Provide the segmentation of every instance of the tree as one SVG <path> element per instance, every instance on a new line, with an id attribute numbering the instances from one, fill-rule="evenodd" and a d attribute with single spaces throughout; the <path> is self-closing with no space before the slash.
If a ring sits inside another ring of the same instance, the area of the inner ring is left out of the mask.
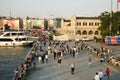
<path id="1" fill-rule="evenodd" d="M 0 18 L 1 19 L 2 19 L 1 15 Z"/>
<path id="2" fill-rule="evenodd" d="M 10 30 L 10 26 L 7 24 L 5 24 L 4 27 L 5 27 L 5 31 L 8 30 Z"/>
<path id="3" fill-rule="evenodd" d="M 34 25 L 33 28 L 36 29 L 41 29 L 41 27 L 40 26 Z"/>
<path id="4" fill-rule="evenodd" d="M 110 20 L 111 22 L 110 13 L 108 12 L 104 12 L 100 14 L 102 15 L 98 16 L 100 17 L 101 25 L 101 26 L 97 29 L 101 31 L 102 38 L 103 37 L 105 37 L 107 35 L 111 35 L 109 34 L 110 32 Z"/>
<path id="5" fill-rule="evenodd" d="M 110 13 L 108 12 L 104 12 L 102 13 L 101 13 L 100 17 L 99 15 L 101 22 L 101 26 L 98 28 L 101 32 L 102 37 L 104 38 L 106 36 L 113 35 L 111 36 L 116 36 L 120 31 L 120 12 L 115 12 L 113 13 L 112 11 L 112 17 L 110 17 Z M 111 24 L 111 32 L 110 29 L 110 22 Z"/>
<path id="6" fill-rule="evenodd" d="M 114 35 L 118 34 L 119 31 L 120 33 L 120 12 L 116 12 L 113 14 L 112 23 L 112 34 Z"/>

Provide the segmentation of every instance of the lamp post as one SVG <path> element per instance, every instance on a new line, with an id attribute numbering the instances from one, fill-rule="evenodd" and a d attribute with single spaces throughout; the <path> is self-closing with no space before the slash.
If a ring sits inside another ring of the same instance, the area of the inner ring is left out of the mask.
<path id="1" fill-rule="evenodd" d="M 110 35 L 112 35 L 112 31 L 111 33 L 112 27 L 112 7 L 113 3 L 112 5 L 112 0 L 111 0 L 111 4 L 110 7 L 111 5 L 110 16 L 111 19 L 110 24 Z"/>
<path id="2" fill-rule="evenodd" d="M 75 26 L 74 30 L 75 30 L 74 34 L 75 36 L 75 41 L 76 39 L 76 32 L 77 23 L 76 14 L 75 17 Z"/>
<path id="3" fill-rule="evenodd" d="M 74 40 L 76 40 L 76 26 L 74 26 Z"/>

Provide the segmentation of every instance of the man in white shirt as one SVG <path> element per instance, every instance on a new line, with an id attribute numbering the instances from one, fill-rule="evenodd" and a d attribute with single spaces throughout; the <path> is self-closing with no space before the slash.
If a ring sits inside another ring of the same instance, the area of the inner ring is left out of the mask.
<path id="1" fill-rule="evenodd" d="M 71 67 L 71 74 L 74 74 L 74 70 L 75 66 L 72 62 Z"/>
<path id="2" fill-rule="evenodd" d="M 94 78 L 94 80 L 100 80 L 99 75 L 98 77 L 98 73 L 97 72 Z"/>
<path id="3" fill-rule="evenodd" d="M 102 80 L 102 78 L 104 75 L 101 69 L 100 70 L 98 73 L 98 77 L 99 75 L 100 80 Z"/>

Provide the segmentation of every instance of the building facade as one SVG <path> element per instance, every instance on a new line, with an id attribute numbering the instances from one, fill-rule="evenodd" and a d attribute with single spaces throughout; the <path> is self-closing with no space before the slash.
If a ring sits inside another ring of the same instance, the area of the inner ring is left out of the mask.
<path id="1" fill-rule="evenodd" d="M 6 24 L 11 27 L 10 28 L 10 29 L 15 30 L 23 29 L 23 23 L 22 19 L 10 19 L 12 20 L 8 19 L 1 19 L 0 22 L 0 30 L 3 31 L 5 30 L 5 26 Z"/>
<path id="2" fill-rule="evenodd" d="M 38 20 L 36 19 L 27 19 L 29 20 L 23 19 L 23 23 L 24 29 L 30 29 L 34 28 L 39 29 L 44 29 L 42 30 L 47 29 L 47 20 L 45 19 Z"/>
<path id="3" fill-rule="evenodd" d="M 0 22 L 0 32 L 3 32 L 4 30 L 4 26 L 3 19 L 1 19 Z"/>
<path id="4" fill-rule="evenodd" d="M 61 28 L 61 18 L 57 18 L 53 19 L 49 19 L 48 22 L 48 29 L 52 27 L 55 28 Z"/>
<path id="5" fill-rule="evenodd" d="M 98 28 L 100 25 L 100 19 L 97 17 L 80 17 L 72 16 L 70 20 L 66 20 L 62 19 L 61 24 L 61 29 L 57 30 L 62 34 L 66 34 L 70 36 L 69 37 L 72 39 L 82 39 L 83 38 L 94 39 L 94 37 L 101 38 L 101 33 L 98 29 Z"/>

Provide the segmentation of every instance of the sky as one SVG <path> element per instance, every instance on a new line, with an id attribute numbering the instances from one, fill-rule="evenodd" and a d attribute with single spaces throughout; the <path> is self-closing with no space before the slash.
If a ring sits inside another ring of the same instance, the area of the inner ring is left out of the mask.
<path id="1" fill-rule="evenodd" d="M 103 12 L 107 11 L 110 12 L 111 10 L 111 0 L 0 0 L 0 16 L 10 16 L 10 12 L 12 17 L 20 17 L 24 18 L 28 16 L 34 18 L 57 18 L 55 17 L 69 18 L 73 15 L 75 15 L 81 17 L 94 17 L 98 16 Z M 112 10 L 115 11 L 117 10 L 116 5 L 117 7 L 117 0 L 112 0 L 113 5 L 112 6 Z M 118 4 L 120 5 L 120 3 Z M 120 8 L 120 6 L 118 7 Z"/>

